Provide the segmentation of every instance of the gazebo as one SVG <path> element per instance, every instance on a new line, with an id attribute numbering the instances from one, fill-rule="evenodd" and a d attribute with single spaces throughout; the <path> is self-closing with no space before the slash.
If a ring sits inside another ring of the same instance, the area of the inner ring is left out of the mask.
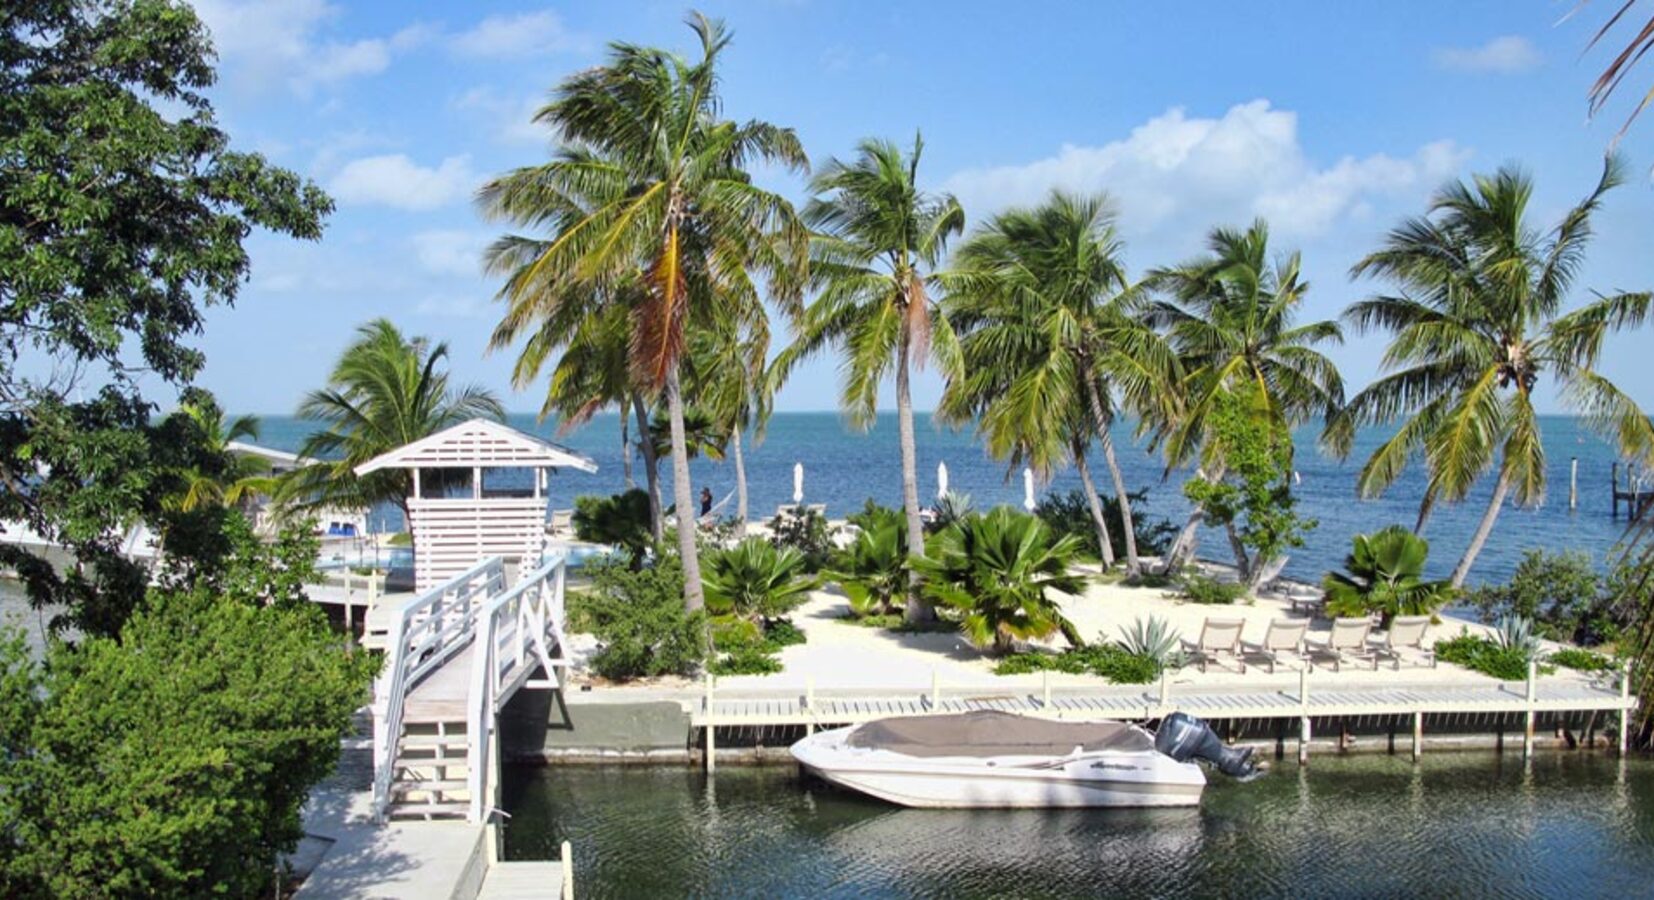
<path id="1" fill-rule="evenodd" d="M 479 418 L 456 425 L 363 463 L 354 470 L 358 476 L 385 469 L 409 469 L 413 485 L 408 502 L 409 528 L 414 541 L 416 590 L 425 591 L 495 555 L 515 562 L 538 546 L 546 534 L 548 474 L 562 467 L 595 474 L 596 462 L 573 451 L 501 423 Z"/>

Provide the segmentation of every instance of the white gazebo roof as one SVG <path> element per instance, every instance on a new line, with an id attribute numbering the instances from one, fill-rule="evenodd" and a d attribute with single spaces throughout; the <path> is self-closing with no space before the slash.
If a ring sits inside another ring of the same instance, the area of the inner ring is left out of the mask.
<path id="1" fill-rule="evenodd" d="M 358 476 L 385 469 L 485 468 L 571 468 L 590 473 L 597 472 L 596 463 L 588 457 L 535 436 L 494 421 L 477 418 L 452 427 L 367 461 L 354 470 Z"/>

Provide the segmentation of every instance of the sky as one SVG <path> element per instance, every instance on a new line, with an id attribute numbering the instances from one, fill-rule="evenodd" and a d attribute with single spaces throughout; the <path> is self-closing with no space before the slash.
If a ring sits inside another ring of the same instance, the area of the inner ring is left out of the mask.
<path id="1" fill-rule="evenodd" d="M 1348 268 L 1446 181 L 1516 163 L 1536 176 L 1533 221 L 1548 226 L 1595 184 L 1604 151 L 1654 71 L 1640 72 L 1602 116 L 1587 120 L 1586 90 L 1611 53 L 1583 51 L 1610 5 L 1593 3 L 1571 17 L 1577 0 L 1458 2 L 947 3 L 752 0 L 701 4 L 735 32 L 721 63 L 725 115 L 795 127 L 813 162 L 850 155 L 861 137 L 925 138 L 921 178 L 928 189 L 955 193 L 973 224 L 1008 206 L 1035 202 L 1054 187 L 1112 194 L 1132 274 L 1197 255 L 1209 228 L 1268 218 L 1277 250 L 1301 252 L 1310 287 L 1304 319 L 1331 318 L 1378 286 L 1349 279 Z M 209 361 L 199 381 L 233 411 L 290 414 L 306 391 L 317 388 L 356 327 L 378 316 L 449 345 L 455 380 L 496 389 L 510 410 L 538 410 L 546 386 L 511 387 L 511 351 L 487 352 L 499 284 L 480 272 L 480 250 L 507 229 L 478 215 L 471 198 L 489 176 L 547 159 L 553 136 L 530 119 L 562 77 L 603 61 L 608 42 L 620 40 L 694 52 L 683 3 L 332 2 L 323 0 L 200 0 L 221 58 L 213 102 L 234 143 L 312 178 L 338 201 L 321 242 L 303 243 L 258 233 L 250 241 L 254 270 L 235 307 L 212 310 L 200 341 Z M 1654 232 L 1654 114 L 1632 127 L 1619 145 L 1636 175 L 1604 208 L 1577 294 L 1654 288 L 1646 236 Z M 1648 409 L 1654 402 L 1654 328 L 1611 342 L 1602 369 Z M 839 397 L 837 360 L 825 354 L 798 371 L 776 400 L 780 410 L 833 410 Z M 1354 337 L 1331 352 L 1353 394 L 1378 371 L 1382 337 Z M 765 170 L 759 181 L 802 202 L 804 178 Z M 932 409 L 942 385 L 930 371 L 915 380 L 915 406 Z"/>

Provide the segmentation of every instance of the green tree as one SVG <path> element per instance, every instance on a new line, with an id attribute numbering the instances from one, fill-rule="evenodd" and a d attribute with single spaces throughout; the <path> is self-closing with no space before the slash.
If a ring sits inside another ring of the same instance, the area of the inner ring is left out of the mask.
<path id="1" fill-rule="evenodd" d="M 1208 236 L 1208 253 L 1179 266 L 1154 270 L 1147 279 L 1162 297 L 1148 312 L 1147 321 L 1163 327 L 1181 360 L 1183 375 L 1169 399 L 1171 412 L 1148 419 L 1171 467 L 1198 457 L 1208 434 L 1207 420 L 1224 396 L 1244 385 L 1257 387 L 1260 413 L 1287 431 L 1317 416 L 1329 421 L 1343 405 L 1344 389 L 1336 365 L 1317 348 L 1343 339 L 1338 322 L 1318 321 L 1299 325 L 1296 320 L 1310 285 L 1301 278 L 1301 260 L 1297 252 L 1271 260 L 1268 225 L 1260 219 L 1244 231 L 1217 227 Z M 1203 510 L 1195 508 L 1169 555 L 1168 570 L 1181 565 L 1192 553 Z M 1222 479 L 1222 469 L 1201 468 L 1196 477 L 1216 481 Z"/>
<path id="2" fill-rule="evenodd" d="M 275 484 L 269 461 L 257 455 L 236 452 L 230 445 L 241 440 L 257 441 L 260 423 L 256 416 L 244 415 L 230 420 L 210 397 L 196 396 L 180 404 L 179 411 L 198 432 L 204 463 L 190 467 L 181 473 L 183 481 L 181 492 L 167 499 L 166 505 L 177 511 L 189 512 L 209 506 L 235 506 L 258 495 L 272 493 Z"/>
<path id="3" fill-rule="evenodd" d="M 358 477 L 354 468 L 380 455 L 476 417 L 504 419 L 500 401 L 488 390 L 474 386 L 454 388 L 443 366 L 449 352 L 446 343 L 432 344 L 423 337 L 408 338 L 390 321 L 379 318 L 358 328 L 356 340 L 343 351 L 324 388 L 308 394 L 297 409 L 300 418 L 322 422 L 326 427 L 308 436 L 299 454 L 319 462 L 297 468 L 283 478 L 280 496 L 289 507 L 302 510 L 330 507 L 365 509 L 383 501 L 399 506 L 412 529 L 408 500 L 413 488 L 410 471 L 390 468 Z"/>
<path id="4" fill-rule="evenodd" d="M 766 624 L 794 609 L 808 598 L 809 592 L 820 586 L 820 579 L 808 572 L 803 554 L 790 547 L 777 548 L 761 537 L 750 537 L 733 546 L 708 555 L 704 586 L 708 611 L 721 615 L 732 614 Z"/>
<path id="5" fill-rule="evenodd" d="M 945 254 L 947 241 L 963 229 L 964 213 L 954 196 L 926 194 L 917 184 L 924 142 L 917 135 L 910 154 L 886 140 L 863 140 L 852 163 L 831 159 L 810 182 L 813 198 L 805 209 L 805 220 L 818 231 L 811 239 L 810 282 L 820 290 L 797 325 L 795 342 L 777 360 L 783 377 L 799 360 L 830 344 L 838 344 L 845 355 L 842 403 L 853 426 L 869 429 L 875 421 L 879 387 L 893 371 L 895 381 L 904 509 L 910 546 L 923 547 L 923 528 L 918 497 L 916 451 L 910 383 L 912 368 L 931 360 L 950 378 L 960 370 L 959 348 L 951 328 L 931 293 L 934 272 Z M 926 621 L 935 617 L 928 603 L 916 594 L 905 607 L 911 621 Z"/>
<path id="6" fill-rule="evenodd" d="M 1140 292 L 1126 277 L 1114 216 L 1105 195 L 1079 196 L 1056 191 L 1039 207 L 1007 210 L 992 218 L 959 247 L 953 271 L 943 276 L 949 320 L 959 332 L 963 363 L 944 395 L 940 411 L 954 422 L 975 421 L 989 451 L 1017 468 L 1025 462 L 1046 478 L 1065 461 L 1072 461 L 1081 479 L 1104 563 L 1114 564 L 1113 543 L 1087 460 L 1091 443 L 1100 445 L 1113 483 L 1128 576 L 1140 574 L 1130 496 L 1117 461 L 1110 428 L 1122 396 L 1131 409 L 1154 408 L 1176 377 L 1176 355 L 1133 314 Z"/>
<path id="7" fill-rule="evenodd" d="M 769 338 L 768 328 L 743 327 L 737 322 L 720 322 L 713 328 L 698 334 L 692 344 L 693 382 L 696 394 L 724 434 L 736 476 L 736 536 L 745 536 L 749 511 L 748 492 L 743 443 L 743 435 L 750 439 L 755 447 L 762 440 L 773 408 L 773 396 L 778 387 L 779 370 L 768 364 Z"/>
<path id="8" fill-rule="evenodd" d="M 571 523 L 574 533 L 579 540 L 611 545 L 624 550 L 630 558 L 634 569 L 642 567 L 651 543 L 651 506 L 646 492 L 634 488 L 612 496 L 583 495 L 576 498 Z"/>
<path id="9" fill-rule="evenodd" d="M 1562 312 L 1592 233 L 1592 219 L 1606 193 L 1622 181 L 1622 165 L 1610 158 L 1595 189 L 1542 236 L 1527 219 L 1533 181 L 1514 167 L 1449 185 L 1435 196 L 1425 217 L 1407 219 L 1387 236 L 1383 247 L 1359 261 L 1351 273 L 1385 279 L 1398 289 L 1354 303 L 1345 316 L 1361 332 L 1383 329 L 1393 335 L 1383 359 L 1386 374 L 1355 396 L 1329 433 L 1333 447 L 1347 454 L 1357 425 L 1404 420 L 1397 432 L 1374 451 L 1358 474 L 1358 492 L 1367 497 L 1383 494 L 1415 456 L 1423 459 L 1429 476 L 1415 531 L 1421 531 L 1435 503 L 1462 501 L 1488 470 L 1498 471 L 1485 512 L 1450 580 L 1461 587 L 1508 497 L 1525 506 L 1542 501 L 1546 484 L 1545 451 L 1533 395 L 1543 376 L 1551 376 L 1563 406 L 1577 412 L 1623 456 L 1654 464 L 1654 425 L 1630 397 L 1595 368 L 1606 335 L 1644 322 L 1650 310 L 1649 292 L 1601 295 L 1570 312 Z"/>
<path id="10" fill-rule="evenodd" d="M 911 562 L 925 574 L 924 589 L 932 601 L 959 614 L 963 631 L 972 642 L 1001 654 L 1012 651 L 1017 640 L 1043 639 L 1060 632 L 1073 647 L 1084 645 L 1073 625 L 1062 615 L 1060 602 L 1054 593 L 1077 595 L 1084 589 L 1085 580 L 1070 572 L 1079 548 L 1079 540 L 1071 535 L 1055 537 L 1038 518 L 1000 506 L 985 514 L 972 514 L 933 536 L 924 556 L 914 556 Z"/>
<path id="11" fill-rule="evenodd" d="M 143 593 L 148 576 L 119 552 L 123 530 L 136 520 L 156 520 L 180 473 L 197 458 L 181 423 L 157 423 L 138 380 L 182 389 L 201 368 L 202 355 L 193 344 L 208 307 L 231 304 L 250 269 L 242 241 L 255 229 L 315 240 L 332 204 L 317 187 L 255 155 L 234 150 L 205 96 L 215 77 L 206 29 L 182 2 L 36 2 L 8 5 L 0 20 L 0 285 L 0 519 L 22 522 L 75 555 L 77 565 L 58 573 L 22 546 L 0 545 L 0 564 L 21 574 L 33 602 L 67 609 L 63 619 L 93 633 L 112 634 Z M 24 355 L 52 366 L 18 366 Z M 84 383 L 89 373 L 99 373 L 102 387 Z"/>
<path id="12" fill-rule="evenodd" d="M 1382 627 L 1387 628 L 1396 615 L 1431 615 L 1454 598 L 1456 592 L 1448 582 L 1425 580 L 1424 570 L 1429 548 L 1428 542 L 1400 526 L 1391 526 L 1371 534 L 1354 536 L 1352 550 L 1345 560 L 1345 572 L 1329 572 L 1323 580 L 1328 613 L 1340 616 L 1363 616 L 1378 613 L 1382 618 Z"/>
<path id="13" fill-rule="evenodd" d="M 806 232 L 784 197 L 755 186 L 745 168 L 752 162 L 768 162 L 803 171 L 808 163 L 794 131 L 759 121 L 737 123 L 721 118 L 717 63 L 730 38 L 720 23 L 694 13 L 688 22 L 701 43 L 701 59 L 693 61 L 666 51 L 624 43 L 613 43 L 607 63 L 566 78 L 535 119 L 555 128 L 563 145 L 552 162 L 511 171 L 485 186 L 479 199 L 488 215 L 522 225 L 550 228 L 552 238 L 507 237 L 490 251 L 492 269 L 512 273 L 502 291 L 511 316 L 526 322 L 557 315 L 562 304 L 604 302 L 606 289 L 631 281 L 642 287 L 629 311 L 632 323 L 630 363 L 635 385 L 664 395 L 671 425 L 674 488 L 687 608 L 703 607 L 686 439 L 680 367 L 688 335 L 720 314 L 752 319 L 765 315 L 753 272 L 769 274 L 769 297 L 785 306 L 795 301 L 807 260 Z"/>

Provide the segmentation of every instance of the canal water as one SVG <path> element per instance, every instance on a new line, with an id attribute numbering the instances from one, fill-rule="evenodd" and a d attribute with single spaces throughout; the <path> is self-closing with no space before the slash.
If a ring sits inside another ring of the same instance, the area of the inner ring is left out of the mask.
<path id="1" fill-rule="evenodd" d="M 1654 760 L 1581 753 L 1540 754 L 1527 764 L 1519 756 L 1442 752 L 1415 764 L 1405 757 L 1359 756 L 1314 758 L 1306 769 L 1289 762 L 1247 785 L 1213 780 L 1197 810 L 954 811 L 900 809 L 803 778 L 791 767 L 724 768 L 711 778 L 690 769 L 523 767 L 508 769 L 506 851 L 513 858 L 553 858 L 562 839 L 573 843 L 577 891 L 583 897 L 1081 897 L 1223 896 L 1228 897 L 1543 897 L 1648 896 L 1654 881 Z"/>

